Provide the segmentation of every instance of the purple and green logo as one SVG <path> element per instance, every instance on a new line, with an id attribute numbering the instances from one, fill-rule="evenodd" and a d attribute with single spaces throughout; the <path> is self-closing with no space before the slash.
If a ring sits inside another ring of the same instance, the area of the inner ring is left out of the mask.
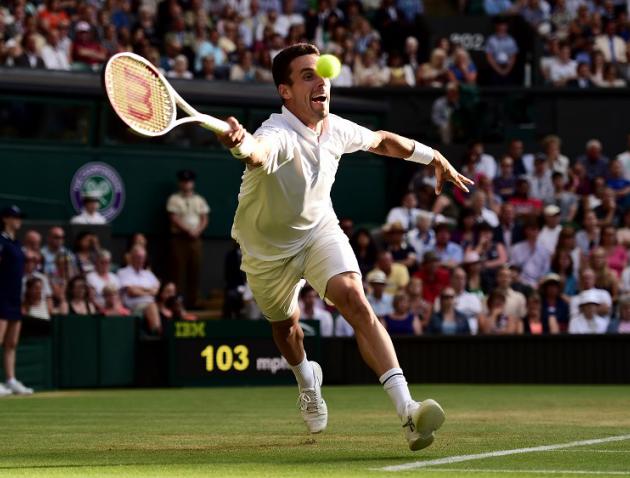
<path id="1" fill-rule="evenodd" d="M 125 191 L 123 182 L 117 171 L 111 166 L 105 163 L 99 162 L 91 162 L 82 166 L 74 175 L 71 182 L 70 193 L 72 204 L 77 213 L 81 210 L 82 202 L 81 198 L 87 194 L 98 197 L 100 205 L 99 212 L 110 222 L 120 214 L 124 205 L 125 197 Z"/>

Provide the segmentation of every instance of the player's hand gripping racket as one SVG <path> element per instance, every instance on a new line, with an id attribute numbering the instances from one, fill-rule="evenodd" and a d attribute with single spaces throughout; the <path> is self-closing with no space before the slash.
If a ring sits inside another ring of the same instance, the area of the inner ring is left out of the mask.
<path id="1" fill-rule="evenodd" d="M 107 95 L 113 108 L 119 117 L 133 130 L 139 134 L 152 137 L 164 135 L 177 126 L 189 123 L 198 123 L 203 127 L 219 134 L 230 131 L 231 127 L 226 122 L 205 114 L 199 113 L 180 96 L 157 69 L 146 59 L 133 53 L 124 52 L 112 56 L 104 69 L 104 82 Z M 190 116 L 177 119 L 177 105 Z"/>

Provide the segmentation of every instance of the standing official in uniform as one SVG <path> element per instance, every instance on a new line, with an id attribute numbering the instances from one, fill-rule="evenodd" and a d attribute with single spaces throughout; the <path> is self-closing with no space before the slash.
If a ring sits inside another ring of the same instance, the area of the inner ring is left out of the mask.
<path id="1" fill-rule="evenodd" d="M 21 211 L 16 205 L 4 208 L 0 213 L 2 224 L 2 231 L 0 235 L 0 343 L 3 349 L 3 362 L 6 382 L 5 386 L 0 384 L 0 396 L 12 394 L 32 394 L 33 390 L 23 385 L 16 377 L 15 373 L 16 351 L 21 329 L 21 300 L 22 278 L 24 270 L 25 257 L 20 244 L 16 239 L 16 235 L 21 226 L 23 215 Z"/>
<path id="2" fill-rule="evenodd" d="M 200 281 L 200 272 L 202 257 L 202 243 L 201 236 L 208 224 L 208 216 L 210 209 L 205 199 L 199 195 L 195 193 L 195 172 L 188 170 L 184 170 L 177 173 L 179 191 L 169 197 L 167 204 L 167 211 L 169 215 L 171 234 L 171 276 L 178 289 L 184 296 L 186 308 L 194 308 L 197 304 L 197 300 Z"/>

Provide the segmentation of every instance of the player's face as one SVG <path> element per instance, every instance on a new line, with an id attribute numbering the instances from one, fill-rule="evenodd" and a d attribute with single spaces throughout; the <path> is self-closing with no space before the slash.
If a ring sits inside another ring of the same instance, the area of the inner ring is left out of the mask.
<path id="1" fill-rule="evenodd" d="M 292 85 L 282 85 L 287 88 L 282 91 L 286 106 L 301 120 L 309 127 L 315 127 L 321 121 L 328 116 L 329 112 L 330 94 L 330 80 L 319 77 L 315 71 L 315 67 L 318 56 L 314 54 L 310 55 L 304 55 L 294 59 L 291 63 L 291 73 L 290 77 L 293 83 Z"/>

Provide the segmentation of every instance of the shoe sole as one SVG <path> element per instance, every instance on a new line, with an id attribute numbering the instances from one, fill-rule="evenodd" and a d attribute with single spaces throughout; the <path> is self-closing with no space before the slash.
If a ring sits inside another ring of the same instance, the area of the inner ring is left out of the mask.
<path id="1" fill-rule="evenodd" d="M 435 438 L 435 431 L 439 429 L 445 421 L 445 414 L 442 408 L 435 400 L 429 399 L 419 403 L 422 404 L 412 417 L 414 423 L 417 431 L 420 436 L 418 439 L 409 442 L 409 447 L 411 451 L 417 451 L 427 447 L 432 444 Z"/>

